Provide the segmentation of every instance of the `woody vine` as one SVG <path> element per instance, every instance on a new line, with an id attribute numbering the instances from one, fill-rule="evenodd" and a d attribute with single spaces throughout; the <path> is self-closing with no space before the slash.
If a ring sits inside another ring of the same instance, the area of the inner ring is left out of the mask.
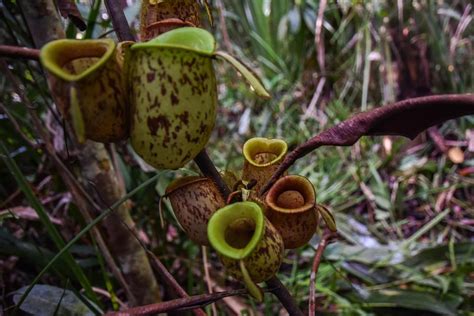
<path id="1" fill-rule="evenodd" d="M 216 78 L 212 64 L 218 58 L 230 63 L 247 81 L 257 96 L 269 98 L 270 94 L 252 72 L 231 55 L 216 50 L 216 44 L 212 35 L 199 27 L 200 6 L 194 1 L 144 1 L 141 11 L 141 43 L 135 43 L 123 13 L 113 1 L 106 1 L 120 44 L 108 40 L 53 40 L 56 36 L 45 39 L 40 52 L 29 48 L 0 46 L 1 56 L 39 59 L 48 73 L 49 85 L 56 104 L 72 130 L 78 146 L 86 146 L 85 154 L 97 155 L 103 150 L 87 140 L 110 143 L 128 139 L 138 155 L 157 169 L 177 169 L 194 159 L 204 176 L 178 179 L 169 186 L 164 197 L 169 199 L 179 223 L 191 240 L 201 245 L 212 246 L 229 274 L 242 281 L 248 290 L 189 297 L 155 257 L 149 253 L 139 255 L 154 268 L 165 283 L 172 285 L 183 298 L 168 302 L 154 303 L 158 298 L 157 284 L 151 283 L 152 296 L 143 299 L 134 291 L 139 285 L 127 284 L 127 277 L 122 283 L 134 305 L 152 304 L 123 311 L 130 314 L 146 314 L 194 308 L 195 315 L 204 313 L 198 307 L 231 295 L 249 294 L 257 301 L 263 301 L 264 291 L 259 283 L 267 282 L 267 290 L 275 294 L 291 315 L 302 314 L 292 297 L 276 277 L 286 249 L 293 249 L 305 245 L 313 235 L 321 218 L 325 222 L 327 229 L 315 259 L 316 268 L 329 238 L 336 236 L 337 226 L 328 207 L 317 203 L 317 192 L 305 177 L 285 174 L 295 161 L 322 146 L 351 146 L 362 136 L 383 135 L 399 135 L 412 138 L 429 127 L 450 119 L 474 113 L 474 95 L 441 95 L 407 100 L 360 114 L 312 138 L 289 153 L 284 139 L 249 138 L 242 149 L 245 160 L 241 178 L 220 174 L 204 151 L 214 126 L 217 104 Z M 87 204 L 98 203 L 90 200 L 90 190 L 73 181 L 60 161 L 56 161 L 77 194 L 74 198 Z M 124 195 L 120 190 L 104 204 L 110 208 L 92 220 L 90 214 L 85 217 L 91 223 L 81 235 L 114 211 L 113 204 Z M 107 244 L 113 244 L 113 232 Z M 310 302 L 310 311 L 314 309 L 314 302 Z"/>

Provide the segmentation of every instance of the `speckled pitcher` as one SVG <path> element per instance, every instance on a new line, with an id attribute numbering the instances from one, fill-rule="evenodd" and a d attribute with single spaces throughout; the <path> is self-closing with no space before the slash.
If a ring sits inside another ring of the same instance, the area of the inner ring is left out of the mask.
<path id="1" fill-rule="evenodd" d="M 209 245 L 207 234 L 207 226 L 209 219 L 214 212 L 224 206 L 225 202 L 214 182 L 208 178 L 193 176 L 179 178 L 174 181 L 167 187 L 165 196 L 169 199 L 176 217 L 181 226 L 191 240 L 201 245 Z"/>
<path id="2" fill-rule="evenodd" d="M 254 191 L 259 192 L 261 188 L 265 185 L 279 166 L 287 153 L 287 146 L 286 142 L 280 139 L 274 139 L 255 137 L 246 141 L 243 146 L 243 154 L 245 159 L 243 168 L 242 179 L 246 181 L 255 180 L 256 184 L 253 188 Z"/>
<path id="3" fill-rule="evenodd" d="M 215 56 L 221 57 L 232 64 L 248 81 L 259 96 L 269 97 L 267 92 L 255 76 L 244 66 L 228 54 L 215 51 L 215 40 L 210 33 L 200 28 L 184 27 L 167 32 L 148 42 L 133 44 L 126 55 L 127 77 L 131 92 L 130 98 L 132 105 L 131 143 L 135 151 L 148 163 L 158 169 L 178 169 L 196 156 L 206 145 L 214 126 L 217 107 L 217 88 L 215 74 L 212 63 Z"/>
<path id="4" fill-rule="evenodd" d="M 316 207 L 316 193 L 312 184 L 307 178 L 297 175 L 290 175 L 281 178 L 271 187 L 265 199 L 267 207 L 266 212 L 266 216 L 280 233 L 283 239 L 286 249 L 291 249 L 300 247 L 307 243 L 315 233 L 318 222 L 318 213 Z"/>
<path id="5" fill-rule="evenodd" d="M 50 74 L 49 84 L 56 103 L 62 114 L 71 123 L 79 142 L 83 142 L 88 139 L 100 142 L 111 142 L 124 139 L 128 136 L 129 128 L 129 110 L 126 99 L 125 86 L 120 60 L 120 56 L 117 52 L 115 43 L 112 39 L 89 40 L 75 40 L 63 39 L 50 42 L 41 49 L 40 59 L 42 64 Z"/>
<path id="6" fill-rule="evenodd" d="M 220 209 L 214 213 L 209 221 L 208 228 L 208 237 L 212 246 L 217 252 L 223 264 L 228 272 L 233 276 L 243 281 L 251 294 L 258 300 L 262 302 L 263 294 L 256 283 L 260 283 L 269 279 L 277 273 L 282 261 L 284 248 L 282 239 L 279 233 L 265 217 L 263 211 L 259 205 L 253 202 L 238 202 Z"/>

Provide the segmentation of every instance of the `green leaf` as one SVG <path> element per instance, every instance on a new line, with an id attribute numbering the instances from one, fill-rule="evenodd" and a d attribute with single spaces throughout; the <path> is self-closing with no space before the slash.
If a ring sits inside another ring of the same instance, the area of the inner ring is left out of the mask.
<path id="1" fill-rule="evenodd" d="M 83 315 L 88 316 L 94 314 L 85 304 L 78 299 L 72 291 L 48 285 L 38 284 L 34 286 L 26 300 L 22 304 L 20 309 L 23 311 L 33 315 L 44 316 L 54 315 L 57 309 L 57 315 Z M 16 305 L 28 287 L 29 286 L 25 286 L 14 292 L 13 300 Z"/>
<path id="2" fill-rule="evenodd" d="M 422 268 L 436 264 L 450 261 L 450 251 L 448 245 L 444 245 L 442 246 L 436 246 L 428 249 L 424 249 L 414 256 L 411 257 L 404 261 L 403 264 L 409 267 L 418 267 Z M 474 263 L 474 242 L 466 242 L 454 244 L 453 249 L 455 259 L 457 264 L 461 264 Z"/>
<path id="3" fill-rule="evenodd" d="M 271 98 L 270 94 L 268 93 L 263 85 L 257 77 L 257 76 L 252 73 L 245 65 L 232 56 L 225 52 L 221 51 L 217 51 L 215 54 L 216 56 L 221 58 L 230 63 L 238 72 L 242 74 L 242 75 L 251 86 L 257 95 L 263 98 Z"/>
<path id="4" fill-rule="evenodd" d="M 403 254 L 396 252 L 396 248 L 389 246 L 382 245 L 369 247 L 357 245 L 349 245 L 339 242 L 328 245 L 324 256 L 329 260 L 338 261 L 352 261 L 367 264 L 377 264 L 381 262 L 387 262 L 387 264 L 393 264 L 400 263 L 404 259 Z"/>
<path id="5" fill-rule="evenodd" d="M 461 297 L 453 295 L 449 295 L 444 297 L 438 297 L 433 294 L 427 293 L 422 293 L 413 291 L 395 290 L 381 290 L 376 292 L 372 292 L 366 302 L 367 306 L 378 307 L 400 307 L 421 310 L 428 311 L 443 315 L 457 315 L 457 308 L 462 301 Z"/>
<path id="6" fill-rule="evenodd" d="M 329 229 L 334 232 L 338 231 L 337 230 L 336 223 L 333 215 L 326 206 L 322 205 L 323 204 L 318 204 L 316 207 L 318 211 L 321 215 Z"/>

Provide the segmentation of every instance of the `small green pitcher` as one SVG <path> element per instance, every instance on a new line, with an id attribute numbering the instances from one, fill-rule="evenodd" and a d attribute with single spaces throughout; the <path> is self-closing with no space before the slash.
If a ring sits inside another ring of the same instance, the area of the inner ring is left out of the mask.
<path id="1" fill-rule="evenodd" d="M 249 291 L 258 301 L 262 301 L 263 295 L 260 289 L 256 284 L 267 280 L 277 273 L 282 262 L 284 248 L 283 241 L 279 233 L 265 217 L 263 211 L 259 205 L 253 202 L 246 202 L 235 203 L 222 208 L 215 212 L 210 219 L 207 228 L 209 241 L 218 254 L 227 271 L 233 276 L 244 281 Z"/>
<path id="2" fill-rule="evenodd" d="M 127 138 L 129 130 L 129 113 L 126 98 L 125 88 L 119 54 L 117 54 L 116 45 L 112 39 L 88 40 L 77 40 L 61 39 L 46 44 L 41 50 L 40 59 L 42 64 L 50 74 L 49 84 L 56 103 L 63 116 L 71 122 L 78 140 L 81 143 L 88 139 L 100 142 L 113 142 Z"/>
<path id="3" fill-rule="evenodd" d="M 217 107 L 217 89 L 216 78 L 212 63 L 216 56 L 223 58 L 232 64 L 248 81 L 258 95 L 269 98 L 268 94 L 256 77 L 238 61 L 226 53 L 215 51 L 215 41 L 212 35 L 204 29 L 190 27 L 183 27 L 165 33 L 150 41 L 132 45 L 126 57 L 127 75 L 131 93 L 130 99 L 132 104 L 131 144 L 136 152 L 148 163 L 158 169 L 178 169 L 196 156 L 206 145 L 214 126 Z"/>
<path id="4" fill-rule="evenodd" d="M 242 151 L 245 159 L 242 177 L 244 181 L 256 180 L 256 184 L 252 189 L 258 193 L 270 178 L 279 166 L 287 153 L 287 145 L 285 141 L 280 139 L 273 139 L 257 137 L 248 140 L 244 143 Z"/>

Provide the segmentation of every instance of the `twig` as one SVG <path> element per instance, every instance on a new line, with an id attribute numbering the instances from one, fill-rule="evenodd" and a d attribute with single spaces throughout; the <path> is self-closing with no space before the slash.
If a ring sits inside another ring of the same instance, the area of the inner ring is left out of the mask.
<path id="1" fill-rule="evenodd" d="M 1 45 L 0 46 L 0 56 L 4 57 L 19 58 L 29 59 L 38 61 L 39 60 L 40 50 L 31 48 L 17 46 Z"/>
<path id="2" fill-rule="evenodd" d="M 315 315 L 316 309 L 316 299 L 315 301 L 316 288 L 315 290 L 316 277 L 319 267 L 324 251 L 331 240 L 337 236 L 337 233 L 326 230 L 317 248 L 313 262 L 312 269 L 310 277 L 310 283 L 309 288 L 310 286 L 309 301 L 309 315 Z"/>
<path id="3" fill-rule="evenodd" d="M 137 315 L 148 315 L 160 313 L 164 313 L 178 310 L 182 311 L 200 306 L 204 306 L 219 300 L 226 297 L 246 294 L 248 292 L 242 288 L 238 290 L 228 291 L 215 293 L 211 294 L 206 294 L 187 297 L 168 301 L 160 303 L 153 304 L 132 308 L 124 311 L 116 312 L 110 312 L 105 315 L 107 316 L 114 316 Z"/>
<path id="4" fill-rule="evenodd" d="M 435 126 L 428 129 L 428 135 L 430 136 L 438 150 L 443 153 L 447 153 L 448 151 L 448 147 L 445 142 L 445 140 L 443 136 L 438 129 Z"/>
<path id="5" fill-rule="evenodd" d="M 132 33 L 125 16 L 123 10 L 121 6 L 122 1 L 110 0 L 105 0 L 105 5 L 110 16 L 112 21 L 112 23 L 119 41 L 135 41 L 135 38 Z"/>
<path id="6" fill-rule="evenodd" d="M 166 285 L 173 289 L 176 295 L 182 298 L 190 298 L 186 291 L 182 288 L 176 280 L 166 268 L 162 263 L 150 250 L 146 249 L 148 255 L 152 266 L 156 273 L 158 274 L 162 281 L 166 283 Z M 196 316 L 206 316 L 206 313 L 201 309 L 196 308 L 193 311 Z"/>
<path id="7" fill-rule="evenodd" d="M 412 139 L 427 128 L 447 120 L 474 113 L 474 94 L 454 94 L 452 95 L 436 95 L 409 99 L 373 109 L 369 111 L 360 113 L 333 127 L 326 130 L 310 139 L 288 154 L 277 170 L 260 191 L 260 195 L 264 194 L 273 184 L 295 161 L 322 146 L 351 146 L 363 136 L 397 135 L 407 137 Z"/>
<path id="8" fill-rule="evenodd" d="M 201 246 L 201 249 L 203 261 L 203 266 L 206 284 L 207 284 L 208 292 L 210 294 L 214 293 L 212 283 L 209 270 L 210 265 L 209 265 L 207 253 L 207 247 L 205 246 Z M 213 303 L 211 306 L 212 316 L 217 316 L 218 314 L 216 306 L 217 305 Z"/>
<path id="9" fill-rule="evenodd" d="M 286 309 L 289 314 L 293 316 L 295 315 L 300 316 L 304 315 L 294 300 L 294 299 L 286 288 L 277 277 L 272 277 L 271 279 L 266 281 L 266 283 L 270 289 L 270 290 L 279 300 Z"/>
<path id="10" fill-rule="evenodd" d="M 232 53 L 233 49 L 230 41 L 224 15 L 225 10 L 224 5 L 222 0 L 217 0 L 216 4 L 218 9 L 219 19 L 220 28 L 222 35 L 225 47 L 226 47 L 227 52 Z"/>
<path id="11" fill-rule="evenodd" d="M 321 73 L 325 76 L 325 50 L 324 39 L 322 38 L 324 13 L 327 4 L 327 0 L 321 0 L 319 4 L 319 8 L 317 18 L 315 24 L 315 44 L 318 49 L 317 54 L 317 58 Z"/>

